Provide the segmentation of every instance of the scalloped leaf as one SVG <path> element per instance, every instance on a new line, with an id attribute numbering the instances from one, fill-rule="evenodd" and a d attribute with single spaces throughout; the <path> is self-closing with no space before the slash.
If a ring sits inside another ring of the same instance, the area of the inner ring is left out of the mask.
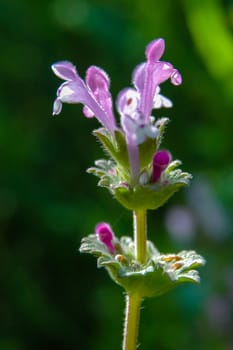
<path id="1" fill-rule="evenodd" d="M 98 185 L 107 188 L 124 207 L 131 210 L 140 209 L 156 209 L 163 205 L 172 195 L 182 187 L 187 186 L 192 176 L 188 173 L 176 168 L 182 162 L 176 160 L 171 163 L 162 175 L 159 181 L 155 183 L 150 183 L 133 187 L 133 188 L 129 186 L 128 181 L 129 174 L 123 173 L 121 168 L 120 168 L 111 160 L 106 160 L 102 159 L 95 162 L 96 167 L 92 167 L 87 170 L 88 172 L 93 174 L 100 178 Z"/>
<path id="2" fill-rule="evenodd" d="M 142 297 L 160 296 L 181 283 L 199 283 L 200 279 L 198 272 L 193 268 L 205 265 L 205 260 L 194 251 L 183 251 L 177 254 L 160 254 L 151 241 L 147 241 L 147 263 L 144 265 L 139 264 L 134 258 L 134 243 L 131 237 L 122 237 L 119 241 L 115 239 L 115 247 L 117 247 L 117 251 L 115 255 L 108 252 L 104 244 L 98 241 L 96 235 L 92 234 L 82 240 L 80 252 L 89 253 L 98 257 L 97 266 L 106 268 L 110 276 L 114 281 L 125 289 L 129 293 L 136 292 Z"/>

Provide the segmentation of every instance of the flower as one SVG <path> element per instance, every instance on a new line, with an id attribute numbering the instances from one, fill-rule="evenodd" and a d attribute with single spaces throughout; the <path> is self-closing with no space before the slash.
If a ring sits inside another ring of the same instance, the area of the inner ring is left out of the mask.
<path id="1" fill-rule="evenodd" d="M 173 67 L 171 63 L 160 61 L 160 59 L 164 51 L 165 44 L 163 39 L 158 39 L 151 42 L 146 49 L 146 55 L 147 61 L 137 66 L 133 73 L 132 81 L 135 87 L 122 90 L 118 96 L 117 103 L 117 108 L 121 116 L 121 124 L 126 136 L 126 138 L 131 169 L 132 178 L 137 180 L 140 172 L 138 145 L 142 143 L 148 138 L 154 139 L 158 136 L 159 131 L 153 123 L 153 118 L 151 118 L 152 109 L 157 108 L 166 107 L 168 108 L 172 106 L 172 102 L 161 94 L 159 85 L 170 78 L 172 83 L 179 86 L 182 82 L 182 78 L 178 70 Z"/>
<path id="2" fill-rule="evenodd" d="M 133 74 L 133 83 L 140 96 L 139 110 L 140 110 L 144 118 L 144 122 L 148 123 L 150 118 L 151 112 L 154 107 L 154 103 L 156 95 L 158 92 L 158 88 L 160 84 L 164 82 L 170 78 L 173 85 L 180 85 L 182 82 L 182 78 L 178 70 L 173 67 L 171 63 L 162 61 L 159 60 L 163 54 L 165 47 L 165 43 L 163 39 L 157 39 L 148 44 L 146 51 L 146 55 L 147 61 L 137 66 Z"/>
<path id="3" fill-rule="evenodd" d="M 116 128 L 115 119 L 112 110 L 112 101 L 109 89 L 110 82 L 106 73 L 100 68 L 93 66 L 89 67 L 86 74 L 86 83 L 81 79 L 78 74 L 75 67 L 72 63 L 65 61 L 59 62 L 52 65 L 52 70 L 57 76 L 66 81 L 57 89 L 57 97 L 55 100 L 53 110 L 53 115 L 56 115 L 60 113 L 62 108 L 62 103 L 69 103 L 73 104 L 78 103 L 82 103 L 84 106 L 83 112 L 86 117 L 91 117 L 95 116 L 106 129 L 112 133 Z"/>
<path id="4" fill-rule="evenodd" d="M 114 236 L 114 234 L 109 224 L 104 222 L 103 222 L 96 224 L 95 231 L 96 235 L 99 241 L 103 243 L 106 247 L 110 253 L 114 254 L 116 250 L 113 244 Z"/>

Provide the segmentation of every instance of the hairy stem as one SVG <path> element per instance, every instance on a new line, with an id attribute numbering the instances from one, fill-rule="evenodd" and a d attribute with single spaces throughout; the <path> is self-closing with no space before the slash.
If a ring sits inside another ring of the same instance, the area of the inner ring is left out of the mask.
<path id="1" fill-rule="evenodd" d="M 146 215 L 146 211 L 144 210 L 135 210 L 133 214 L 134 220 L 134 234 L 135 252 L 135 256 L 136 260 L 142 264 L 146 263 L 146 248 L 147 234 Z"/>
<path id="2" fill-rule="evenodd" d="M 126 298 L 126 311 L 125 320 L 124 335 L 123 346 L 123 350 L 135 350 L 137 346 L 137 341 L 138 331 L 140 312 L 141 299 L 137 294 L 133 294 L 131 295 L 127 295 Z"/>
<path id="3" fill-rule="evenodd" d="M 134 292 L 126 296 L 125 326 L 124 331 L 123 350 L 136 350 L 137 344 L 138 331 L 139 323 L 140 311 L 140 307 L 142 300 L 141 296 L 137 294 L 137 291 Z M 146 214 L 146 210 L 135 210 L 133 214 L 134 226 L 134 232 L 135 254 L 135 258 L 140 264 L 145 264 L 146 260 L 146 245 L 147 237 Z"/>

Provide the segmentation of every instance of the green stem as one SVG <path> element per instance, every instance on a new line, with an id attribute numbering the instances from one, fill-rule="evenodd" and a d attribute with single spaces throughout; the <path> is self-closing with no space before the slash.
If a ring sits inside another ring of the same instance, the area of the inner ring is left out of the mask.
<path id="1" fill-rule="evenodd" d="M 123 346 L 123 350 L 136 350 L 137 344 L 138 329 L 140 313 L 141 298 L 136 294 L 132 294 L 134 295 L 127 295 L 126 298 L 126 309 L 124 335 Z"/>
<path id="2" fill-rule="evenodd" d="M 126 296 L 125 326 L 124 331 L 123 350 L 136 350 L 137 344 L 138 331 L 139 323 L 140 311 L 140 307 L 142 300 L 141 296 L 137 294 L 137 291 Z M 140 264 L 145 264 L 146 260 L 146 247 L 147 237 L 146 214 L 146 210 L 135 210 L 133 214 L 134 224 L 134 234 L 135 254 L 135 258 Z"/>
<path id="3" fill-rule="evenodd" d="M 133 214 L 134 220 L 134 234 L 135 252 L 135 256 L 136 260 L 142 264 L 146 263 L 146 246 L 147 236 L 146 215 L 146 211 L 144 210 L 135 210 Z"/>

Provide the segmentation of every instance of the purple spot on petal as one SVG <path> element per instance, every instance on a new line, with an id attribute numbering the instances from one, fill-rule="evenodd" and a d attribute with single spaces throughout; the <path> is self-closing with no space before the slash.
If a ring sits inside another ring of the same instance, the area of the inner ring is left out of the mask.
<path id="1" fill-rule="evenodd" d="M 127 105 L 129 106 L 132 102 L 132 98 L 129 98 L 127 101 Z"/>

